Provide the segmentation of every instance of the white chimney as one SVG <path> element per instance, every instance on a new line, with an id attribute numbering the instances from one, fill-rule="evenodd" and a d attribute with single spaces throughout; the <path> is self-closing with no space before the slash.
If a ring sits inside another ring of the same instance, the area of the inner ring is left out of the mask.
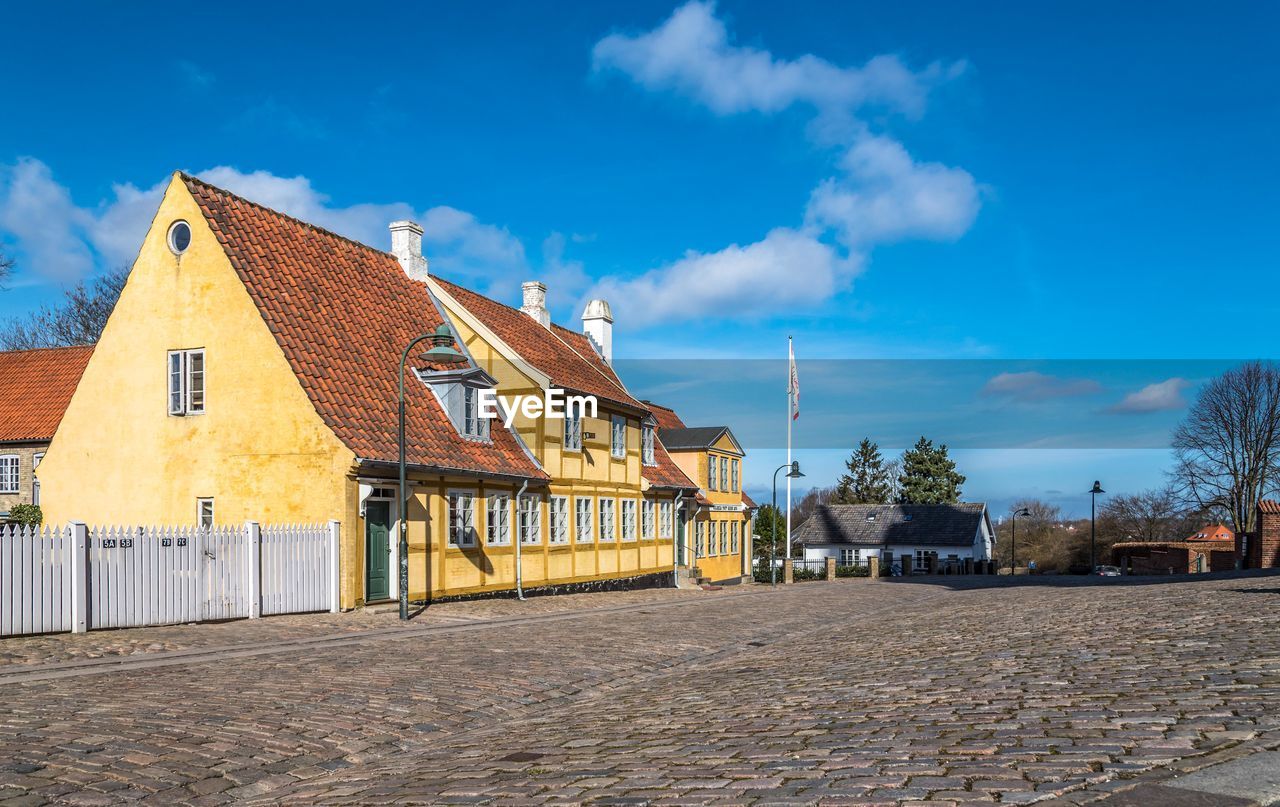
<path id="1" fill-rule="evenodd" d="M 549 328 L 550 322 L 549 312 L 546 307 L 546 285 L 537 281 L 522 282 L 523 300 L 521 310 L 543 326 Z"/>
<path id="2" fill-rule="evenodd" d="M 595 299 L 588 302 L 582 316 L 583 324 L 583 332 L 592 339 L 607 363 L 612 365 L 612 326 L 613 320 L 610 307 L 607 301 L 599 299 Z"/>
<path id="3" fill-rule="evenodd" d="M 389 226 L 392 244 L 391 252 L 398 260 L 406 274 L 412 279 L 422 281 L 429 276 L 428 263 L 422 252 L 422 242 L 423 228 L 414 221 L 394 221 Z"/>

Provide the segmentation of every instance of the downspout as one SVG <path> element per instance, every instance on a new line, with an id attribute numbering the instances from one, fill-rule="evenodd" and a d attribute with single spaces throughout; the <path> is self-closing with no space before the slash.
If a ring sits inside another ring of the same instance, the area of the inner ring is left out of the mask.
<path id="1" fill-rule="evenodd" d="M 679 588 L 679 560 L 680 554 L 679 549 L 682 544 L 682 520 L 681 512 L 683 493 L 679 493 L 675 498 L 673 505 L 673 556 L 673 586 Z"/>
<path id="2" fill-rule="evenodd" d="M 525 479 L 515 497 L 516 503 L 517 528 L 516 533 L 515 567 L 516 589 L 519 601 L 525 601 L 522 588 L 522 548 L 523 538 L 520 527 L 520 521 L 522 510 L 522 498 L 528 487 L 528 480 Z"/>

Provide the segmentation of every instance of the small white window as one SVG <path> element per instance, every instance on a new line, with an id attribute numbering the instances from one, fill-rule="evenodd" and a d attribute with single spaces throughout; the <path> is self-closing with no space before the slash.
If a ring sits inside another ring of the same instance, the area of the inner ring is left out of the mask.
<path id="1" fill-rule="evenodd" d="M 729 459 L 726 457 L 720 457 L 720 475 L 721 489 L 725 491 L 733 490 L 730 486 L 729 469 Z"/>
<path id="2" fill-rule="evenodd" d="M 0 493 L 15 494 L 20 491 L 19 470 L 19 455 L 0 455 Z"/>
<path id="3" fill-rule="evenodd" d="M 486 545 L 506 545 L 511 543 L 510 520 L 510 497 L 506 494 L 489 494 L 487 501 Z"/>
<path id="4" fill-rule="evenodd" d="M 703 521 L 699 521 L 696 526 L 695 557 L 702 557 L 706 555 L 706 528 L 707 522 Z"/>
<path id="5" fill-rule="evenodd" d="M 192 350 L 177 350 L 168 352 L 168 411 L 170 415 L 180 416 L 201 414 L 205 413 L 205 381 L 206 375 L 205 352 L 202 348 Z"/>
<path id="6" fill-rule="evenodd" d="M 171 251 L 176 255 L 181 255 L 190 247 L 192 235 L 190 227 L 188 223 L 182 220 L 177 220 L 170 225 L 167 235 L 167 243 Z"/>
<path id="7" fill-rule="evenodd" d="M 615 499 L 601 498 L 599 502 L 599 541 L 604 542 L 614 542 L 616 538 L 615 513 Z"/>
<path id="8" fill-rule="evenodd" d="M 739 492 L 739 460 L 735 459 L 731 461 L 731 492 Z"/>
<path id="9" fill-rule="evenodd" d="M 634 542 L 637 538 L 636 525 L 636 500 L 621 500 L 622 529 L 622 541 Z"/>
<path id="10" fill-rule="evenodd" d="M 527 495 L 520 499 L 519 528 L 521 544 L 541 544 L 541 501 L 539 496 Z"/>
<path id="11" fill-rule="evenodd" d="M 735 521 L 730 524 L 730 550 L 731 554 L 739 554 L 739 523 Z"/>
<path id="12" fill-rule="evenodd" d="M 475 545 L 476 536 L 475 525 L 475 498 L 472 493 L 461 491 L 451 491 L 449 495 L 449 529 L 450 543 L 459 547 L 470 547 Z"/>
<path id="13" fill-rule="evenodd" d="M 477 387 L 463 385 L 463 392 L 462 432 L 465 436 L 483 439 L 489 439 L 489 425 L 488 418 L 484 417 L 480 409 L 480 392 Z"/>
<path id="14" fill-rule="evenodd" d="M 660 537 L 666 539 L 672 538 L 673 534 L 673 503 L 669 501 L 664 501 L 660 503 Z"/>
<path id="15" fill-rule="evenodd" d="M 729 554 L 728 535 L 728 521 L 721 521 L 719 528 L 719 554 L 724 555 Z"/>
<path id="16" fill-rule="evenodd" d="M 651 500 L 643 500 L 642 505 L 641 534 L 642 540 L 653 540 L 656 536 L 655 511 L 655 502 Z"/>
<path id="17" fill-rule="evenodd" d="M 708 491 L 714 491 L 718 490 L 717 475 L 718 464 L 716 456 L 708 456 Z"/>
<path id="18" fill-rule="evenodd" d="M 655 431 L 652 425 L 644 424 L 642 427 L 642 462 L 646 465 L 656 465 L 655 452 Z"/>
<path id="19" fill-rule="evenodd" d="M 214 499 L 210 497 L 197 499 L 197 522 L 199 527 L 204 528 L 212 528 L 214 524 Z"/>
<path id="20" fill-rule="evenodd" d="M 626 418 L 614 415 L 611 420 L 611 456 L 614 458 L 623 459 L 626 455 Z"/>
<path id="21" fill-rule="evenodd" d="M 569 451 L 580 451 L 582 447 L 581 407 L 566 407 L 564 417 L 564 450 Z"/>
<path id="22" fill-rule="evenodd" d="M 550 542 L 554 544 L 568 543 L 569 533 L 569 519 L 568 496 L 551 496 L 549 504 L 551 528 Z"/>
<path id="23" fill-rule="evenodd" d="M 579 497 L 575 499 L 576 515 L 576 539 L 578 543 L 593 543 L 593 503 L 591 498 Z"/>

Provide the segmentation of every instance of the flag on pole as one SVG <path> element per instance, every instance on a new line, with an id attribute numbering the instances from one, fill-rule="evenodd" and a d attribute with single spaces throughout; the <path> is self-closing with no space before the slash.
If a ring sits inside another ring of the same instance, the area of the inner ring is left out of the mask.
<path id="1" fill-rule="evenodd" d="M 789 340 L 789 384 L 788 391 L 790 396 L 791 406 L 791 417 L 793 420 L 798 418 L 799 414 L 799 403 L 800 391 L 797 368 L 794 356 L 794 350 Z"/>

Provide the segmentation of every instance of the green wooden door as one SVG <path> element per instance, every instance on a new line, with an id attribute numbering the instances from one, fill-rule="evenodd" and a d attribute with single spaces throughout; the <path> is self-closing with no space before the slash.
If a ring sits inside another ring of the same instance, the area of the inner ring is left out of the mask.
<path id="1" fill-rule="evenodd" d="M 390 598 L 389 577 L 390 501 L 367 501 L 366 506 L 365 522 L 366 530 L 366 578 L 365 601 L 372 601 Z"/>

